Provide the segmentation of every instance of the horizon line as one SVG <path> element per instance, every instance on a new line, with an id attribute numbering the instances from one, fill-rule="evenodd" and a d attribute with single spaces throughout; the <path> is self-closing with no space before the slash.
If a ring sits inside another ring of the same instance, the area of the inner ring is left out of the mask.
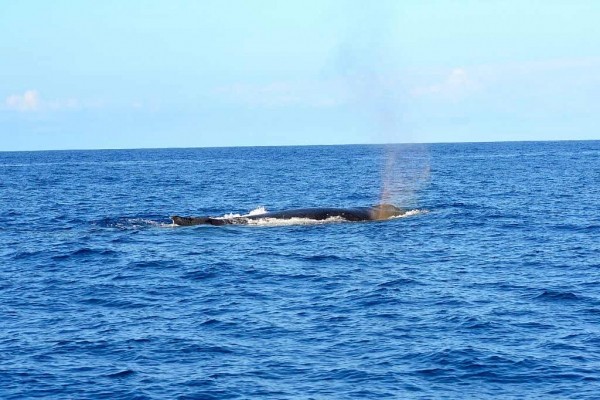
<path id="1" fill-rule="evenodd" d="M 509 140 L 487 141 L 451 141 L 429 142 L 399 142 L 393 143 L 389 142 L 371 143 L 351 143 L 329 144 L 292 144 L 270 145 L 235 145 L 227 146 L 217 145 L 213 146 L 169 147 L 139 147 L 95 148 L 46 149 L 20 150 L 0 150 L 1 153 L 38 152 L 84 151 L 116 151 L 139 150 L 167 150 L 190 149 L 214 149 L 237 148 L 259 148 L 282 147 L 305 147 L 350 146 L 375 146 L 398 145 L 425 145 L 448 144 L 481 144 L 504 143 L 534 143 L 557 142 L 589 142 L 600 141 L 600 139 L 544 139 L 542 140 Z"/>

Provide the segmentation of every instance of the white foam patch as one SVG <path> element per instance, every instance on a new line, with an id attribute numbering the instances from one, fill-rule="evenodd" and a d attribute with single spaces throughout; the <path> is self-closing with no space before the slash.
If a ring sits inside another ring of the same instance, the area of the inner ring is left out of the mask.
<path id="1" fill-rule="evenodd" d="M 222 219 L 237 218 L 251 216 L 264 214 L 268 212 L 266 208 L 263 206 L 259 206 L 248 213 L 246 214 L 232 213 L 224 214 L 224 215 L 220 217 L 216 217 L 215 219 Z"/>
<path id="2" fill-rule="evenodd" d="M 318 220 L 306 218 L 292 218 L 286 219 L 268 218 L 264 218 L 254 219 L 248 220 L 248 225 L 259 226 L 279 226 L 302 225 L 316 225 L 320 224 L 333 223 L 346 222 L 348 221 L 340 217 L 336 216 L 321 220 Z"/>
<path id="3" fill-rule="evenodd" d="M 264 206 L 260 206 L 253 210 L 248 213 L 247 216 L 251 216 L 264 214 L 268 212 L 266 208 Z"/>
<path id="4" fill-rule="evenodd" d="M 306 218 L 274 219 L 276 218 L 263 218 L 248 220 L 248 225 L 257 226 L 280 226 L 303 225 L 315 225 L 331 223 L 336 223 L 353 222 L 337 216 L 322 220 L 318 220 Z M 427 213 L 430 211 L 423 209 L 414 209 L 408 211 L 401 215 L 388 218 L 389 220 L 393 219 L 410 217 L 413 216 Z"/>
<path id="5" fill-rule="evenodd" d="M 337 216 L 322 220 L 318 220 L 307 218 L 291 218 L 287 219 L 273 218 L 269 218 L 247 219 L 245 222 L 238 225 L 262 226 L 281 226 L 304 225 L 317 225 L 330 223 L 353 222 Z M 268 211 L 264 206 L 260 206 L 246 214 L 232 213 L 225 214 L 220 217 L 214 217 L 214 219 L 230 219 L 237 218 L 244 219 L 245 217 L 261 215 L 267 213 Z M 414 209 L 407 211 L 401 215 L 389 217 L 388 220 L 400 218 L 404 218 L 421 214 L 425 214 L 430 211 L 423 209 Z M 177 226 L 173 224 L 169 224 L 165 226 Z"/>
<path id="6" fill-rule="evenodd" d="M 239 218 L 243 216 L 244 215 L 237 213 L 229 213 L 224 215 L 220 217 L 212 217 L 210 218 L 218 219 L 222 219 Z"/>
<path id="7" fill-rule="evenodd" d="M 415 210 L 410 210 L 401 215 L 395 216 L 393 216 L 387 219 L 391 219 L 404 218 L 421 214 L 425 214 L 429 212 L 428 210 L 422 209 L 413 209 Z"/>

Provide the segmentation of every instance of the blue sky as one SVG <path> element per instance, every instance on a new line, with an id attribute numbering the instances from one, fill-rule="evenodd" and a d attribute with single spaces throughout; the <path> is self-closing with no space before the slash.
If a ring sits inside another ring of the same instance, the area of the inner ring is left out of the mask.
<path id="1" fill-rule="evenodd" d="M 600 139 L 600 1 L 471 1 L 467 0 L 341 1 L 51 1 L 3 1 L 0 15 L 0 150 L 19 150 L 228 146 L 408 142 L 438 142 L 577 139 Z"/>

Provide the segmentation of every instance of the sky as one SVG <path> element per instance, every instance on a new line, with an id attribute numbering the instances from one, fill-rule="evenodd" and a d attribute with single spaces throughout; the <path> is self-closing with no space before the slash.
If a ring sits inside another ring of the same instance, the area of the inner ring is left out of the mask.
<path id="1" fill-rule="evenodd" d="M 0 151 L 27 150 L 342 144 L 363 143 L 409 143 L 600 139 L 600 0 L 494 1 L 447 0 L 359 1 L 350 0 L 222 1 L 66 1 L 0 0 Z"/>

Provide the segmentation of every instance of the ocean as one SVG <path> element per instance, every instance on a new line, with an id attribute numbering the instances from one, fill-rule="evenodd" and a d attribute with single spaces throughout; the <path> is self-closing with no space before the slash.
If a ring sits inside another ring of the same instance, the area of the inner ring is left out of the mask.
<path id="1" fill-rule="evenodd" d="M 0 399 L 43 398 L 70 399 L 498 399 L 600 399 L 600 141 L 567 141 L 412 145 L 371 145 L 26 152 L 0 152 Z M 350 207 L 375 205 L 384 200 L 408 210 L 404 216 L 382 221 L 358 222 L 297 220 L 292 223 L 267 222 L 250 226 L 173 227 L 169 215 L 240 215 L 302 207 Z"/>

